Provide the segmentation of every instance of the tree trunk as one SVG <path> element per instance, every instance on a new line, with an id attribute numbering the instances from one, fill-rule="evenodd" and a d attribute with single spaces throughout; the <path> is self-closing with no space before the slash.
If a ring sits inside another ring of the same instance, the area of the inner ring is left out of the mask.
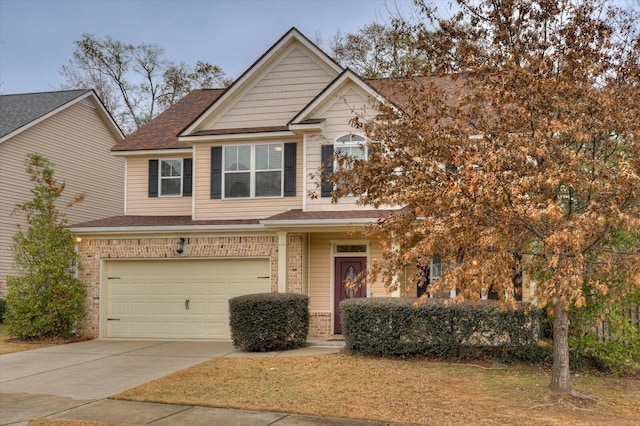
<path id="1" fill-rule="evenodd" d="M 548 388 L 553 392 L 567 394 L 573 393 L 570 381 L 569 355 L 568 334 L 569 327 L 568 308 L 563 301 L 558 301 L 554 304 L 553 311 L 553 357 L 552 378 Z"/>

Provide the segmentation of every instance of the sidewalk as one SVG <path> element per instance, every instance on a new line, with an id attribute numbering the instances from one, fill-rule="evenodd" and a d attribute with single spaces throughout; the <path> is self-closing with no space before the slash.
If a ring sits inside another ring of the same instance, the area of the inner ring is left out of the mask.
<path id="1" fill-rule="evenodd" d="M 151 341 L 99 339 L 0 356 L 0 425 L 21 426 L 36 418 L 50 418 L 136 425 L 243 425 L 251 426 L 332 425 L 381 426 L 389 423 L 306 416 L 283 413 L 261 412 L 240 410 L 112 400 L 108 398 L 130 388 L 216 357 L 262 357 L 303 356 L 338 353 L 342 348 L 342 342 L 310 342 L 306 347 L 286 352 L 252 353 L 238 351 L 227 341 Z"/>
<path id="2" fill-rule="evenodd" d="M 81 420 L 136 425 L 141 424 L 159 426 L 207 426 L 216 425 L 225 426 L 229 425 L 248 426 L 311 426 L 315 425 L 342 426 L 352 425 L 357 426 L 379 426 L 390 425 L 390 423 L 321 417 L 306 416 L 293 414 L 199 407 L 111 400 L 106 399 L 98 401 L 50 416 L 57 419 Z"/>

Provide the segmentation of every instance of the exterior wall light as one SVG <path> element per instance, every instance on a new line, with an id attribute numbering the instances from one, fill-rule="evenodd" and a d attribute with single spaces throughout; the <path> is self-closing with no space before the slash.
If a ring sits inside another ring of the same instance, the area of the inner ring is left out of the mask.
<path id="1" fill-rule="evenodd" d="M 176 248 L 177 253 L 182 254 L 184 250 L 184 248 L 185 238 L 182 237 L 178 239 L 177 246 L 177 250 Z"/>
<path id="2" fill-rule="evenodd" d="M 78 244 L 82 242 L 83 241 L 81 236 L 77 236 L 74 238 L 74 242 Z"/>

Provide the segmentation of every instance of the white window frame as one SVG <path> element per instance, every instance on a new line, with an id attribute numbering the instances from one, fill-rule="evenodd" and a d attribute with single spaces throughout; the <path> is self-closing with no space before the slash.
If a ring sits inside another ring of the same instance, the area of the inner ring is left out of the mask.
<path id="1" fill-rule="evenodd" d="M 222 199 L 234 200 L 251 199 L 257 199 L 280 198 L 284 196 L 284 142 L 261 142 L 263 143 L 241 144 L 231 144 L 223 146 L 222 161 Z M 234 171 L 230 170 L 226 170 L 226 150 L 229 148 L 241 147 L 240 146 L 250 146 L 250 164 L 248 170 L 240 170 Z M 280 171 L 280 194 L 276 195 L 256 196 L 256 179 L 260 172 L 275 172 Z M 240 173 L 249 173 L 249 196 L 243 197 L 228 197 L 226 191 L 226 182 L 227 174 L 237 174 Z M 256 146 L 275 146 L 275 150 L 280 152 L 280 169 L 257 169 L 256 152 Z"/>
<path id="2" fill-rule="evenodd" d="M 444 263 L 441 255 L 435 255 L 431 260 L 429 266 L 429 278 L 428 283 L 422 285 L 430 285 L 441 278 L 445 264 Z M 454 289 L 450 290 L 448 294 L 448 298 L 454 298 L 457 296 L 455 287 Z M 446 293 L 441 296 L 436 296 L 432 294 L 429 294 L 429 298 L 447 298 Z M 433 272 L 436 271 L 435 265 L 438 264 L 438 276 Z M 440 262 L 435 262 L 437 258 Z"/>
<path id="3" fill-rule="evenodd" d="M 158 197 L 182 197 L 183 193 L 184 166 L 183 158 L 163 158 L 159 159 L 158 174 Z M 165 162 L 170 162 L 173 161 L 178 161 L 180 164 L 180 176 L 163 176 L 162 171 L 162 164 Z M 168 180 L 171 179 L 179 179 L 180 182 L 179 187 L 179 194 L 163 194 L 162 189 L 162 184 L 163 180 Z"/>
<path id="4" fill-rule="evenodd" d="M 352 148 L 356 147 L 363 152 L 363 160 L 368 160 L 368 155 L 367 140 L 365 136 L 357 133 L 347 133 L 335 138 L 333 147 L 334 153 L 334 157 L 338 157 L 341 148 Z M 335 171 L 339 170 L 339 166 L 338 161 L 334 158 L 333 170 Z M 349 141 L 341 141 L 344 137 L 349 137 Z M 353 197 L 353 193 L 350 193 L 346 196 Z M 334 185 L 334 189 L 336 189 L 337 185 Z"/>
<path id="5" fill-rule="evenodd" d="M 338 153 L 341 149 L 357 147 L 358 149 L 362 150 L 363 154 L 363 158 L 361 159 L 367 160 L 368 156 L 367 140 L 365 136 L 357 133 L 347 133 L 336 138 L 334 142 L 334 156 L 338 156 Z M 334 170 L 338 170 L 338 162 L 334 159 Z M 346 138 L 344 137 L 349 137 L 349 140 L 345 141 L 340 139 Z"/>

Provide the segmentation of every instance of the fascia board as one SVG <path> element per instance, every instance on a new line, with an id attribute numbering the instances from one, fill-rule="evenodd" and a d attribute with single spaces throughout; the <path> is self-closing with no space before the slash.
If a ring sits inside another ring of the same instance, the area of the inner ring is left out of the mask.
<path id="1" fill-rule="evenodd" d="M 127 234 L 154 234 L 168 232 L 186 232 L 184 233 L 203 232 L 245 231 L 255 231 L 264 230 L 265 228 L 261 223 L 254 225 L 191 225 L 169 226 L 143 226 L 131 227 L 98 227 L 76 228 L 72 227 L 68 228 L 72 233 L 80 235 L 89 234 L 96 235 Z"/>
<path id="2" fill-rule="evenodd" d="M 188 148 L 182 148 L 180 149 L 174 149 L 152 150 L 143 150 L 121 151 L 112 151 L 111 156 L 122 157 L 151 156 L 162 155 L 185 154 L 192 154 L 194 149 Z"/>
<path id="3" fill-rule="evenodd" d="M 325 124 L 323 121 L 322 123 L 308 124 L 289 124 L 289 128 L 296 133 L 301 133 L 313 131 L 318 131 L 324 133 L 325 128 Z"/>
<path id="4" fill-rule="evenodd" d="M 101 116 L 108 121 L 108 127 L 110 127 L 112 132 L 116 138 L 119 137 L 121 141 L 126 137 L 118 125 L 109 111 L 108 111 L 103 103 L 98 96 L 96 92 L 92 88 L 91 92 L 84 95 L 80 97 L 80 100 L 86 97 L 90 96 L 94 99 L 94 103 L 97 104 L 100 111 Z"/>
<path id="5" fill-rule="evenodd" d="M 244 133 L 229 134 L 194 136 L 180 136 L 178 139 L 179 142 L 194 143 L 228 140 L 267 139 L 289 138 L 295 136 L 295 133 L 291 131 L 279 131 L 275 132 Z"/>
<path id="6" fill-rule="evenodd" d="M 357 225 L 362 226 L 373 223 L 377 223 L 379 219 L 377 218 L 362 218 L 358 219 L 310 219 L 288 220 L 263 220 L 259 222 L 267 228 L 276 227 L 315 227 L 338 226 L 344 226 Z"/>

